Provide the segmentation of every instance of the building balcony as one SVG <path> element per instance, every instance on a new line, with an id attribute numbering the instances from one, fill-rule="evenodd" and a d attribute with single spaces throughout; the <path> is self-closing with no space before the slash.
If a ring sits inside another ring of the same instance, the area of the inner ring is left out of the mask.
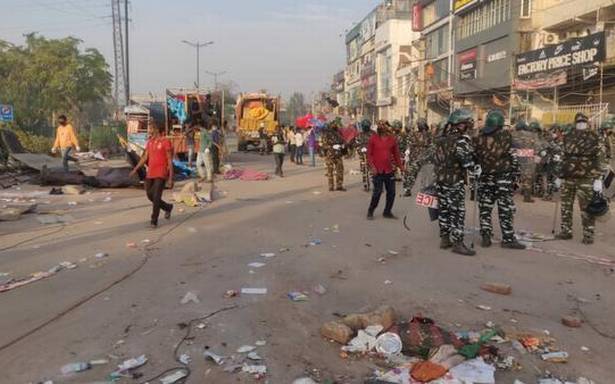
<path id="1" fill-rule="evenodd" d="M 556 33 L 560 33 L 568 31 L 592 27 L 604 21 L 614 20 L 615 16 L 615 4 L 610 0 L 575 0 L 571 1 L 567 1 L 557 5 L 546 7 L 538 12 L 538 19 L 544 30 Z"/>

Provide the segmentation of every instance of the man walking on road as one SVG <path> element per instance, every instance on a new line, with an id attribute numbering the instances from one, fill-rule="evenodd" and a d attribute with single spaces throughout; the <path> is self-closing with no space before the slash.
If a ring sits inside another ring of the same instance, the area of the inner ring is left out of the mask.
<path id="1" fill-rule="evenodd" d="M 213 167 L 212 152 L 211 150 L 214 145 L 211 138 L 210 127 L 205 128 L 201 127 L 199 134 L 200 140 L 199 147 L 199 151 L 197 154 L 197 170 L 202 182 L 213 182 Z"/>
<path id="2" fill-rule="evenodd" d="M 377 134 L 371 136 L 368 143 L 367 150 L 367 156 L 369 165 L 372 171 L 374 189 L 367 215 L 367 220 L 373 220 L 374 216 L 374 212 L 378 205 L 383 191 L 384 186 L 386 189 L 386 204 L 384 209 L 383 218 L 396 219 L 392 212 L 395 196 L 395 174 L 396 168 L 403 171 L 403 166 L 401 159 L 399 148 L 396 138 L 383 121 L 378 122 Z"/>
<path id="3" fill-rule="evenodd" d="M 68 162 L 71 161 L 76 162 L 78 160 L 69 155 L 73 149 L 80 153 L 80 149 L 77 137 L 71 124 L 69 124 L 65 115 L 61 115 L 58 119 L 59 125 L 56 132 L 56 138 L 51 152 L 54 153 L 60 148 L 64 172 L 69 172 L 69 167 Z"/>
<path id="4" fill-rule="evenodd" d="M 275 175 L 280 177 L 284 177 L 283 172 L 283 168 L 282 170 L 285 154 L 285 148 L 284 133 L 282 129 L 278 127 L 278 131 L 272 136 L 273 152 L 274 159 L 275 163 Z"/>
<path id="5" fill-rule="evenodd" d="M 322 148 L 325 159 L 328 181 L 329 191 L 347 191 L 343 186 L 344 174 L 343 160 L 344 142 L 338 128 L 338 124 L 334 121 L 329 124 L 324 130 L 321 138 L 322 142 Z"/>
<path id="6" fill-rule="evenodd" d="M 173 148 L 171 142 L 161 134 L 165 128 L 161 126 L 156 126 L 155 122 L 150 122 L 149 130 L 150 138 L 147 143 L 145 151 L 139 162 L 131 172 L 129 176 L 133 177 L 140 168 L 147 163 L 147 173 L 145 181 L 145 188 L 148 199 L 152 202 L 152 211 L 150 224 L 152 228 L 156 228 L 158 224 L 158 220 L 161 208 L 165 213 L 165 218 L 169 220 L 174 206 L 162 200 L 162 195 L 166 184 L 169 188 L 173 189 Z"/>

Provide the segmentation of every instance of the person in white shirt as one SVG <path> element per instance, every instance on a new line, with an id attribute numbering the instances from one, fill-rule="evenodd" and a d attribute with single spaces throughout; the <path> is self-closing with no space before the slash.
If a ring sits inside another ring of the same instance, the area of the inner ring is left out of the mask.
<path id="1" fill-rule="evenodd" d="M 295 130 L 293 127 L 289 127 L 287 131 L 287 139 L 289 146 L 290 162 L 295 162 L 296 145 L 295 138 Z"/>
<path id="2" fill-rule="evenodd" d="M 303 165 L 304 142 L 304 136 L 301 130 L 297 129 L 295 135 L 295 143 L 296 147 L 295 156 L 295 160 L 296 164 L 301 165 Z"/>

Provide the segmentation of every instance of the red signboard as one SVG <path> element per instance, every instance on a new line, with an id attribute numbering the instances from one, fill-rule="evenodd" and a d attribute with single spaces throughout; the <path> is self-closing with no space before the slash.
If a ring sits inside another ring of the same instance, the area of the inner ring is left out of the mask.
<path id="1" fill-rule="evenodd" d="M 417 3 L 413 5 L 412 10 L 412 31 L 419 32 L 423 30 L 422 15 L 422 6 L 418 3 Z"/>
<path id="2" fill-rule="evenodd" d="M 424 207 L 437 209 L 438 207 L 438 200 L 437 196 L 434 196 L 423 193 L 418 193 L 416 199 L 416 204 Z"/>

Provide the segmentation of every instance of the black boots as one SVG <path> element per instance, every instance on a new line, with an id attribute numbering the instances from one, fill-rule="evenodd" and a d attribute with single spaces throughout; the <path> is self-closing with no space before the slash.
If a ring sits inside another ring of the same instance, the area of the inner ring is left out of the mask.
<path id="1" fill-rule="evenodd" d="M 448 249 L 452 247 L 453 245 L 449 238 L 447 237 L 442 237 L 441 239 L 440 248 L 443 249 Z"/>
<path id="2" fill-rule="evenodd" d="M 453 246 L 452 252 L 460 255 L 467 256 L 473 256 L 477 253 L 475 251 L 469 248 L 461 241 L 462 242 L 455 243 Z"/>
<path id="3" fill-rule="evenodd" d="M 526 245 L 522 244 L 515 239 L 512 241 L 506 242 L 502 242 L 501 245 L 502 248 L 509 249 L 518 250 L 522 250 L 526 249 Z"/>
<path id="4" fill-rule="evenodd" d="M 483 235 L 482 236 L 481 243 L 481 247 L 486 248 L 490 247 L 492 245 L 491 236 L 486 234 L 485 234 Z"/>

